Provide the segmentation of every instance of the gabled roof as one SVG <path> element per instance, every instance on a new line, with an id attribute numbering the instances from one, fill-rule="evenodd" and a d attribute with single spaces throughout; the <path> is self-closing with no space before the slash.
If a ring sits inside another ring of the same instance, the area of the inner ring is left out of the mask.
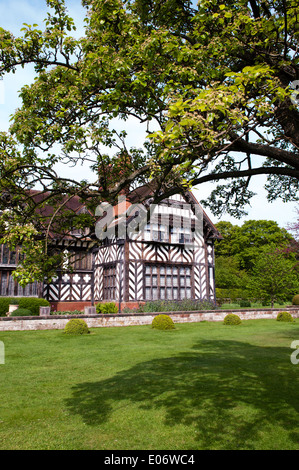
<path id="1" fill-rule="evenodd" d="M 63 215 L 64 212 L 68 211 L 77 215 L 86 210 L 85 204 L 81 200 L 79 196 L 75 195 L 71 197 L 66 195 L 62 196 L 58 196 L 59 203 L 61 207 L 54 207 L 50 200 L 54 198 L 53 194 L 49 191 L 30 190 L 28 194 L 29 198 L 36 204 L 36 213 L 40 216 L 44 226 L 45 232 L 47 229 L 47 225 L 51 220 L 54 215 L 54 219 L 48 236 L 53 239 L 62 237 L 66 239 L 72 239 L 71 232 L 68 232 L 64 234 L 55 231 L 55 225 L 57 229 L 57 225 L 55 223 L 55 212 L 57 209 L 57 214 Z M 49 200 L 49 203 L 46 201 Z"/>
<path id="2" fill-rule="evenodd" d="M 149 183 L 135 189 L 130 193 L 126 197 L 125 201 L 120 204 L 116 205 L 114 209 L 114 215 L 117 215 L 119 217 L 133 204 L 137 204 L 141 201 L 145 201 L 153 197 L 154 193 L 155 187 L 154 183 Z M 220 233 L 210 219 L 194 195 L 189 189 L 186 192 L 182 194 L 186 202 L 190 204 L 191 206 L 195 205 L 199 206 L 202 212 L 203 216 L 204 233 L 206 238 L 215 239 L 223 239 Z M 116 223 L 114 220 L 114 226 Z"/>
<path id="3" fill-rule="evenodd" d="M 115 226 L 125 216 L 128 208 L 134 204 L 139 204 L 142 200 L 141 204 L 149 200 L 153 197 L 155 189 L 155 183 L 149 183 L 135 189 L 129 193 L 125 195 L 122 201 L 114 206 L 114 214 L 115 218 L 112 222 L 111 226 Z M 37 206 L 36 210 L 41 217 L 45 220 L 45 228 L 46 225 L 54 215 L 56 209 L 51 204 L 51 193 L 46 191 L 30 190 L 28 195 Z M 181 195 L 184 197 L 185 201 L 191 205 L 198 205 L 202 212 L 205 238 L 216 239 L 222 239 L 221 235 L 191 191 L 188 190 Z M 57 212 L 63 215 L 63 211 L 69 211 L 77 214 L 86 209 L 85 205 L 82 201 L 79 196 L 75 195 L 71 197 L 66 195 L 61 197 L 61 209 Z M 55 229 L 55 221 L 53 227 L 49 235 L 52 238 L 56 238 Z M 66 233 L 65 238 L 70 238 Z M 49 204 L 46 203 L 49 198 Z M 92 216 L 93 214 L 89 211 Z"/>

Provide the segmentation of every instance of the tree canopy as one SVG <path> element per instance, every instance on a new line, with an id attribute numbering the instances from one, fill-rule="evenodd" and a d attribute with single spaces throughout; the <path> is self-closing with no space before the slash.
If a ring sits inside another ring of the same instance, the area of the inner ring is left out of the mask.
<path id="1" fill-rule="evenodd" d="M 217 257 L 222 256 L 227 258 L 234 257 L 238 262 L 240 269 L 244 269 L 250 271 L 253 265 L 254 260 L 259 257 L 260 251 L 263 247 L 274 246 L 279 250 L 287 249 L 294 240 L 291 234 L 285 228 L 280 228 L 277 222 L 270 220 L 249 220 L 244 222 L 241 226 L 235 225 L 226 221 L 221 221 L 215 225 L 222 235 L 223 239 L 215 242 L 215 253 Z"/>
<path id="2" fill-rule="evenodd" d="M 271 301 L 272 305 L 276 300 L 291 300 L 299 288 L 298 265 L 298 245 L 292 235 L 285 229 L 278 226 L 277 222 L 269 220 L 249 220 L 239 226 L 223 220 L 215 225 L 224 239 L 215 242 L 215 262 L 216 285 L 219 299 L 232 297 L 255 298 L 264 301 Z"/>
<path id="3" fill-rule="evenodd" d="M 288 300 L 289 303 L 299 288 L 298 265 L 296 262 L 295 257 L 286 256 L 285 252 L 278 251 L 274 243 L 267 246 L 263 246 L 258 257 L 255 259 L 250 280 L 248 284 L 250 294 L 254 297 L 265 301 L 270 300 L 272 308 L 275 301 Z"/>
<path id="4" fill-rule="evenodd" d="M 219 185 L 205 201 L 218 216 L 226 211 L 234 216 L 240 216 L 253 194 L 250 188 L 251 177 L 262 174 L 268 175 L 267 189 L 269 199 L 298 200 L 299 162 L 299 113 L 296 87 L 299 76 L 298 19 L 299 9 L 297 0 L 233 0 L 200 0 L 196 6 L 189 0 L 82 0 L 86 12 L 84 37 L 78 39 L 74 33 L 75 26 L 63 0 L 47 0 L 49 12 L 43 26 L 24 24 L 19 38 L 0 27 L 0 72 L 2 76 L 33 63 L 37 75 L 33 84 L 23 86 L 20 92 L 22 104 L 13 116 L 9 133 L 0 133 L 0 160 L 2 208 L 13 207 L 13 217 L 5 213 L 5 223 L 10 216 L 10 224 L 30 223 L 37 227 L 36 203 L 28 199 L 28 191 L 37 186 L 48 195 L 38 204 L 52 204 L 56 215 L 65 204 L 65 198 L 77 196 L 93 209 L 102 199 L 112 202 L 126 189 L 153 180 L 156 184 L 155 201 L 205 182 L 214 181 Z M 115 119 L 125 123 L 130 117 L 140 124 L 148 124 L 143 148 L 128 148 L 126 134 L 114 127 Z M 94 171 L 94 181 L 78 181 L 57 172 L 58 162 L 68 165 L 88 164 Z"/>

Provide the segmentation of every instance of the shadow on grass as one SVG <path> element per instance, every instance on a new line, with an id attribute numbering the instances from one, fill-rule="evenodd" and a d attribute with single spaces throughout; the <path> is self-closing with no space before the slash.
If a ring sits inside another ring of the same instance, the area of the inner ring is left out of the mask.
<path id="1" fill-rule="evenodd" d="M 71 413 L 80 414 L 87 425 L 95 425 L 109 421 L 113 413 L 118 413 L 122 406 L 130 401 L 143 410 L 164 409 L 165 425 L 172 426 L 179 424 L 188 425 L 193 436 L 190 442 L 198 440 L 202 448 L 254 448 L 263 429 L 283 428 L 290 442 L 298 445 L 299 440 L 298 415 L 299 409 L 298 387 L 299 366 L 292 365 L 290 361 L 291 349 L 253 346 L 246 343 L 231 341 L 202 341 L 193 347 L 191 352 L 179 354 L 173 357 L 151 360 L 140 363 L 130 369 L 120 372 L 111 378 L 90 383 L 80 383 L 73 388 L 71 398 L 66 402 Z"/>

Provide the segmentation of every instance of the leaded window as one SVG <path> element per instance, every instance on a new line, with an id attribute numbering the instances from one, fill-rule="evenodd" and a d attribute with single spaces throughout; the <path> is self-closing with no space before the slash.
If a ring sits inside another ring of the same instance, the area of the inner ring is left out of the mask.
<path id="1" fill-rule="evenodd" d="M 165 265 L 158 266 L 149 264 L 145 266 L 145 300 L 178 300 L 189 299 L 192 297 L 191 268 L 190 266 Z"/>
<path id="2" fill-rule="evenodd" d="M 106 300 L 116 300 L 116 264 L 112 264 L 110 265 L 104 266 L 103 271 L 103 299 Z"/>
<path id="3" fill-rule="evenodd" d="M 11 251 L 7 245 L 3 244 L 1 245 L 0 246 L 0 264 L 5 265 L 16 265 L 17 263 L 17 256 L 16 251 Z"/>
<path id="4" fill-rule="evenodd" d="M 38 296 L 38 283 L 36 282 L 29 284 L 22 288 L 14 279 L 11 271 L 7 271 L 3 270 L 4 271 L 0 271 L 0 296 L 9 296 L 13 297 L 18 296 Z"/>

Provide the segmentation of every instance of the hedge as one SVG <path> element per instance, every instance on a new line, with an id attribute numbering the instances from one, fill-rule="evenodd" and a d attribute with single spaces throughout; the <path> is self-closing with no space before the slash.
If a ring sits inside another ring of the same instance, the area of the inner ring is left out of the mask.
<path id="1" fill-rule="evenodd" d="M 0 316 L 5 316 L 9 309 L 9 304 L 19 305 L 20 308 L 24 308 L 30 310 L 33 316 L 39 316 L 39 306 L 48 306 L 50 305 L 48 301 L 44 299 L 40 298 L 32 297 L 0 297 Z"/>
<path id="2" fill-rule="evenodd" d="M 230 302 L 234 302 L 238 300 L 248 300 L 250 296 L 248 291 L 245 289 L 235 288 L 237 289 L 232 289 L 216 288 L 216 298 L 219 303 L 223 303 L 228 301 Z"/>
<path id="3" fill-rule="evenodd" d="M 12 317 L 17 316 L 32 316 L 32 314 L 31 310 L 18 307 L 20 308 L 18 308 L 12 312 L 10 316 Z"/>

